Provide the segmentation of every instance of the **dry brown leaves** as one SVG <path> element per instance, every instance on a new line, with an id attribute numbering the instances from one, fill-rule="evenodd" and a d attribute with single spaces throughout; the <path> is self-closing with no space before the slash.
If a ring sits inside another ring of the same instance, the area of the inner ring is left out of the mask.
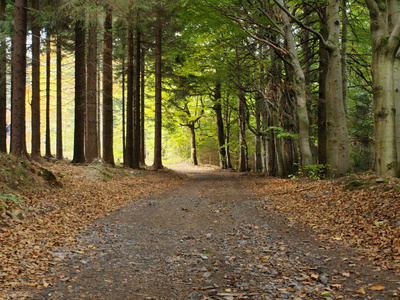
<path id="1" fill-rule="evenodd" d="M 3 213 L 0 220 L 0 299 L 7 299 L 8 292 L 27 286 L 36 288 L 45 287 L 52 284 L 52 278 L 46 277 L 46 271 L 55 264 L 50 252 L 62 246 L 77 244 L 75 237 L 78 230 L 84 228 L 97 219 L 121 207 L 128 202 L 136 200 L 140 197 L 167 189 L 179 184 L 182 180 L 172 172 L 120 171 L 111 168 L 79 167 L 62 164 L 47 167 L 55 174 L 63 187 L 43 188 L 22 193 L 24 203 L 20 209 L 24 212 L 21 218 L 11 218 Z"/>
<path id="2" fill-rule="evenodd" d="M 325 239 L 328 243 L 344 243 L 359 250 L 361 255 L 374 262 L 378 269 L 392 269 L 400 271 L 400 185 L 398 179 L 384 179 L 378 178 L 372 174 L 355 175 L 339 180 L 326 180 L 322 181 L 302 179 L 298 180 L 282 179 L 257 179 L 253 182 L 252 186 L 265 201 L 265 208 L 274 209 L 286 215 L 288 219 L 305 224 L 314 229 L 321 239 Z"/>

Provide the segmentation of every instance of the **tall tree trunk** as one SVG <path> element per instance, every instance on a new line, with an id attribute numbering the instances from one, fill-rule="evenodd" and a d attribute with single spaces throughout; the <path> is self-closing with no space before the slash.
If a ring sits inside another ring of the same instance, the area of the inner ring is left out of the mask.
<path id="1" fill-rule="evenodd" d="M 328 164 L 332 167 L 329 171 L 330 175 L 341 176 L 346 174 L 350 167 L 349 142 L 347 124 L 343 98 L 342 73 L 341 67 L 340 46 L 340 31 L 339 2 L 334 0 L 329 0 L 327 11 L 328 17 L 327 26 L 329 34 L 327 42 L 328 46 L 329 59 L 326 88 L 327 106 L 327 154 Z"/>
<path id="2" fill-rule="evenodd" d="M 140 103 L 140 114 L 141 112 L 140 121 L 141 125 L 140 126 L 141 130 L 140 139 L 140 164 L 144 166 L 146 157 L 145 152 L 145 51 L 142 47 L 141 52 L 141 68 L 140 72 L 141 76 Z"/>
<path id="3" fill-rule="evenodd" d="M 400 3 L 397 1 L 387 1 L 378 5 L 376 1 L 370 0 L 365 0 L 370 12 L 371 24 L 372 48 L 372 69 L 374 100 L 375 138 L 375 151 L 376 159 L 375 168 L 378 173 L 391 176 L 399 176 L 399 166 L 396 139 L 396 113 L 395 94 L 399 92 L 395 90 L 395 84 L 394 71 L 394 65 L 396 54 L 398 53 L 400 44 L 400 30 L 399 19 Z"/>
<path id="4" fill-rule="evenodd" d="M 72 163 L 84 163 L 85 161 L 84 145 L 85 131 L 85 113 L 86 91 L 86 85 L 85 81 L 86 75 L 85 65 L 86 67 L 85 58 L 85 38 L 84 21 L 77 21 L 75 25 L 75 109 L 74 132 L 74 151 Z"/>
<path id="5" fill-rule="evenodd" d="M 162 26 L 161 11 L 157 11 L 157 18 L 155 28 L 155 41 L 156 39 L 155 50 L 155 127 L 154 150 L 154 158 L 153 169 L 163 169 L 162 158 Z"/>
<path id="6" fill-rule="evenodd" d="M 46 131 L 45 152 L 45 157 L 50 158 L 52 157 L 51 150 L 51 142 L 50 133 L 51 129 L 50 126 L 50 107 L 51 93 L 50 89 L 51 79 L 51 37 L 49 32 L 47 32 L 46 43 Z"/>
<path id="7" fill-rule="evenodd" d="M 248 170 L 247 159 L 247 155 L 246 132 L 246 119 L 245 102 L 246 100 L 245 95 L 243 90 L 242 89 L 239 91 L 238 104 L 238 108 L 239 130 L 239 172 L 245 172 Z"/>
<path id="8" fill-rule="evenodd" d="M 5 36 L 1 36 L 0 39 L 0 152 L 7 152 L 7 129 L 6 118 L 7 96 L 7 41 Z M 5 18 L 6 0 L 0 0 L 0 22 L 4 22 Z"/>
<path id="9" fill-rule="evenodd" d="M 97 106 L 98 64 L 98 55 L 97 26 L 97 21 L 91 20 L 89 26 L 88 41 L 87 64 L 87 91 L 86 114 L 86 125 L 87 139 L 85 143 L 85 153 L 86 161 L 90 163 L 100 156 L 98 152 L 98 142 L 99 144 L 97 125 L 98 121 L 97 119 L 98 113 Z"/>
<path id="10" fill-rule="evenodd" d="M 39 10 L 39 0 L 32 0 L 32 9 L 35 10 L 31 15 L 32 25 L 32 92 L 32 96 L 31 109 L 32 113 L 31 117 L 32 127 L 31 152 L 31 158 L 36 161 L 41 161 L 41 139 L 40 130 L 41 132 L 40 123 L 40 27 L 37 19 L 34 12 Z"/>
<path id="11" fill-rule="evenodd" d="M 113 46 L 112 23 L 112 15 L 111 8 L 107 8 L 106 18 L 104 25 L 104 38 L 103 65 L 103 157 L 105 162 L 114 165 L 113 144 L 113 56 Z"/>
<path id="12" fill-rule="evenodd" d="M 14 5 L 14 25 L 13 46 L 12 69 L 12 80 L 11 123 L 11 143 L 10 152 L 15 155 L 22 158 L 28 158 L 26 147 L 26 135 L 25 114 L 26 110 L 25 103 L 26 79 L 26 48 L 27 26 L 27 0 L 15 0 Z"/>
<path id="13" fill-rule="evenodd" d="M 122 88 L 122 100 L 121 98 L 122 104 L 122 136 L 123 154 L 123 160 L 125 165 L 126 163 L 126 102 L 125 92 L 126 88 L 125 73 L 126 73 L 125 66 L 125 56 L 123 56 L 122 61 L 122 72 L 121 77 L 122 84 L 121 82 Z"/>
<path id="14" fill-rule="evenodd" d="M 214 99 L 213 100 L 214 104 L 212 108 L 215 112 L 217 120 L 217 133 L 218 137 L 219 157 L 220 165 L 221 169 L 227 169 L 226 147 L 225 144 L 225 134 L 223 118 L 222 113 L 222 105 L 221 84 L 217 82 L 215 89 Z"/>
<path id="15" fill-rule="evenodd" d="M 347 90 L 348 82 L 347 75 L 348 77 L 347 62 L 347 50 L 348 28 L 347 10 L 348 10 L 347 4 L 347 0 L 342 0 L 342 14 L 341 18 L 342 22 L 341 37 L 341 60 L 342 76 L 343 98 L 343 103 L 346 115 L 347 115 L 347 108 L 348 104 L 347 97 Z"/>
<path id="16" fill-rule="evenodd" d="M 318 108 L 318 163 L 325 165 L 327 164 L 327 135 L 326 112 L 326 88 L 328 64 L 329 57 L 328 56 L 328 52 L 320 40 L 319 55 L 319 65 L 318 72 L 319 76 L 318 80 L 319 84 L 319 97 L 317 106 Z M 326 13 L 325 8 L 320 14 L 321 18 L 320 21 L 321 27 L 320 34 L 326 39 L 328 35 L 327 27 L 326 22 Z"/>
<path id="17" fill-rule="evenodd" d="M 135 77 L 134 82 L 135 80 L 134 104 L 134 139 L 133 143 L 134 147 L 133 154 L 133 168 L 138 169 L 140 168 L 140 135 L 141 131 L 140 124 L 141 126 L 140 118 L 141 114 L 140 113 L 140 90 L 141 84 L 140 86 L 141 56 L 141 35 L 140 30 L 136 30 L 136 47 L 135 58 L 136 64 L 135 73 Z"/>
<path id="18" fill-rule="evenodd" d="M 126 117 L 127 121 L 126 138 L 126 165 L 131 168 L 134 166 L 133 161 L 133 144 L 134 132 L 133 125 L 134 127 L 133 118 L 133 109 L 134 87 L 134 66 L 133 59 L 134 55 L 133 38 L 133 30 L 130 25 L 128 32 L 128 55 L 127 78 L 127 108 Z"/>
<path id="19" fill-rule="evenodd" d="M 294 89 L 296 94 L 297 114 L 298 118 L 299 142 L 301 158 L 301 165 L 309 165 L 313 164 L 313 159 L 310 144 L 310 136 L 309 138 L 310 125 L 307 106 L 306 95 L 306 79 L 298 57 L 297 51 L 292 31 L 292 27 L 289 18 L 285 12 L 281 10 L 281 17 L 283 22 L 285 38 L 291 64 L 295 77 L 294 82 Z M 284 5 L 282 0 L 280 5 Z"/>
<path id="20" fill-rule="evenodd" d="M 57 59 L 56 57 L 57 63 L 56 61 L 57 67 L 57 80 L 56 78 L 57 86 L 57 117 L 56 124 L 57 122 L 56 133 L 56 157 L 59 161 L 63 159 L 63 152 L 62 119 L 62 38 L 60 34 L 57 34 L 56 51 Z"/>

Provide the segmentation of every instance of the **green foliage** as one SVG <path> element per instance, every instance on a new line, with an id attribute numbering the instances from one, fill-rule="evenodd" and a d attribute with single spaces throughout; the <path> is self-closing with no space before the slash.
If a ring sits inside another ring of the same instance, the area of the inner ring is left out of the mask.
<path id="1" fill-rule="evenodd" d="M 277 134 L 277 138 L 290 138 L 297 139 L 299 138 L 298 134 L 292 133 L 294 132 L 285 131 L 285 129 L 281 127 L 273 126 L 271 126 L 267 128 L 267 131 L 271 131 L 272 130 L 276 132 Z"/>
<path id="2" fill-rule="evenodd" d="M 9 208 L 11 204 L 18 205 L 18 204 L 22 204 L 22 200 L 20 195 L 18 194 L 2 194 L 4 195 L 0 195 L 0 208 L 4 213 Z"/>
<path id="3" fill-rule="evenodd" d="M 295 175 L 289 175 L 289 178 L 295 179 L 300 178 L 305 178 L 303 177 L 314 179 L 325 179 L 326 177 L 327 171 L 329 170 L 330 166 L 331 165 L 320 164 L 306 165 L 302 166 L 298 164 L 295 164 L 299 166 L 299 168 Z"/>

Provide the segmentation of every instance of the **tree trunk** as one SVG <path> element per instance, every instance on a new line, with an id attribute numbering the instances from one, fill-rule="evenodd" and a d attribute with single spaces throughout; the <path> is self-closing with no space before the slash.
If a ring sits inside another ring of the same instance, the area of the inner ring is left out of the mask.
<path id="1" fill-rule="evenodd" d="M 0 152 L 7 152 L 7 126 L 6 119 L 7 97 L 7 42 L 5 36 L 0 36 Z M 4 22 L 5 18 L 6 0 L 1 0 L 0 5 L 0 22 Z"/>
<path id="2" fill-rule="evenodd" d="M 27 26 L 27 0 L 15 0 L 14 7 L 14 25 L 13 46 L 12 69 L 12 80 L 11 123 L 11 143 L 10 152 L 15 155 L 22 158 L 28 158 L 26 147 L 26 135 L 25 114 L 26 110 L 25 103 L 26 79 L 26 48 Z"/>
<path id="3" fill-rule="evenodd" d="M 34 13 L 31 14 L 32 25 L 32 96 L 31 109 L 32 113 L 31 117 L 32 127 L 31 152 L 31 158 L 35 161 L 41 161 L 41 139 L 40 130 L 41 132 L 40 123 L 40 27 Z M 39 0 L 32 0 L 32 9 L 37 11 L 39 8 Z"/>
<path id="4" fill-rule="evenodd" d="M 329 174 L 337 176 L 342 176 L 346 174 L 350 167 L 349 144 L 347 122 L 344 105 L 343 96 L 342 76 L 340 50 L 340 36 L 339 7 L 339 2 L 334 0 L 329 0 L 327 12 L 328 16 L 327 26 L 329 34 L 328 43 L 329 62 L 328 66 L 326 90 L 327 107 L 327 155 L 328 163 L 331 167 Z"/>
<path id="5" fill-rule="evenodd" d="M 59 161 L 63 159 L 63 151 L 62 128 L 62 38 L 60 34 L 57 37 L 57 63 L 57 120 L 57 124 L 56 133 L 57 137 L 56 142 L 56 157 Z"/>
<path id="6" fill-rule="evenodd" d="M 141 52 L 141 68 L 140 72 L 141 76 L 140 102 L 140 106 L 141 106 L 140 110 L 141 114 L 140 119 L 141 124 L 140 126 L 141 130 L 140 139 L 140 164 L 144 166 L 146 165 L 145 161 L 146 157 L 145 152 L 145 51 L 142 47 Z"/>
<path id="7" fill-rule="evenodd" d="M 134 135 L 133 137 L 134 132 L 133 125 L 133 108 L 134 86 L 134 67 L 133 58 L 134 54 L 133 41 L 133 30 L 130 25 L 130 27 L 128 30 L 128 55 L 127 78 L 127 104 L 126 121 L 127 125 L 126 134 L 126 165 L 131 168 L 133 167 L 133 141 Z"/>
<path id="8" fill-rule="evenodd" d="M 97 92 L 98 54 L 97 31 L 97 21 L 90 20 L 88 38 L 87 65 L 87 91 L 86 114 L 86 135 L 87 139 L 85 143 L 85 151 L 86 161 L 90 163 L 100 156 L 98 152 L 98 146 L 97 115 Z"/>
<path id="9" fill-rule="evenodd" d="M 50 32 L 47 32 L 46 43 L 46 131 L 45 152 L 45 157 L 50 158 L 52 157 L 51 151 L 50 124 L 50 103 L 51 97 L 50 99 L 51 93 L 50 94 L 51 72 L 51 37 L 49 33 Z"/>
<path id="10" fill-rule="evenodd" d="M 105 162 L 109 164 L 114 165 L 113 145 L 113 56 L 113 45 L 112 22 L 112 15 L 111 8 L 107 7 L 106 17 L 104 25 L 104 29 L 103 72 L 103 158 Z"/>
<path id="11" fill-rule="evenodd" d="M 140 124 L 141 126 L 140 118 L 141 114 L 140 113 L 140 90 L 141 84 L 140 86 L 141 62 L 141 34 L 139 30 L 136 30 L 136 45 L 135 60 L 136 62 L 135 77 L 134 108 L 134 139 L 133 143 L 134 147 L 133 154 L 133 166 L 136 170 L 140 168 L 140 135 L 141 131 Z"/>
<path id="12" fill-rule="evenodd" d="M 388 1 L 378 6 L 375 0 L 365 1 L 370 12 L 371 24 L 372 48 L 372 68 L 374 103 L 375 135 L 375 153 L 376 157 L 375 168 L 378 173 L 390 176 L 399 176 L 399 167 L 396 140 L 396 109 L 395 100 L 397 91 L 395 89 L 395 80 L 399 79 L 394 77 L 394 67 L 395 57 L 398 52 L 400 44 L 400 32 L 399 19 L 400 3 L 397 1 Z"/>
<path id="13" fill-rule="evenodd" d="M 191 160 L 193 165 L 196 166 L 198 165 L 197 152 L 196 142 L 195 125 L 193 124 L 189 124 L 191 125 L 188 125 L 190 131 L 191 139 Z"/>
<path id="14" fill-rule="evenodd" d="M 262 151 L 262 136 L 260 135 L 256 135 L 255 138 L 255 172 L 260 174 L 263 170 Z M 261 119 L 262 105 L 261 96 L 256 96 L 255 101 L 255 115 L 256 131 L 259 132 L 261 131 Z"/>
<path id="15" fill-rule="evenodd" d="M 299 60 L 290 22 L 289 18 L 286 13 L 282 9 L 281 16 L 284 27 L 285 39 L 292 68 L 294 72 L 295 78 L 293 83 L 296 96 L 298 123 L 299 139 L 299 143 L 301 158 L 301 165 L 309 165 L 313 164 L 313 159 L 310 144 L 310 136 L 309 138 L 310 125 L 308 115 L 306 96 L 305 76 Z M 283 1 L 280 1 L 283 6 Z"/>
<path id="16" fill-rule="evenodd" d="M 122 72 L 121 76 L 122 94 L 122 100 L 121 98 L 122 104 L 122 134 L 123 154 L 123 159 L 125 166 L 127 161 L 126 158 L 126 105 L 125 92 L 126 88 L 125 73 L 125 56 L 123 56 L 122 61 Z"/>
<path id="17" fill-rule="evenodd" d="M 341 36 L 341 65 L 342 71 L 343 103 L 345 111 L 346 116 L 347 114 L 347 108 L 348 104 L 347 97 L 347 90 L 348 82 L 347 75 L 348 77 L 347 64 L 347 48 L 348 26 L 348 20 L 347 11 L 348 9 L 347 4 L 347 0 L 342 0 L 342 10 L 341 8 L 342 14 L 341 19 L 342 23 Z"/>
<path id="18" fill-rule="evenodd" d="M 213 100 L 214 104 L 212 108 L 215 112 L 217 121 L 217 131 L 218 139 L 219 155 L 220 165 L 221 169 L 227 169 L 226 147 L 225 144 L 225 135 L 223 118 L 222 113 L 222 107 L 221 100 L 222 102 L 221 89 L 221 84 L 217 82 L 215 89 L 215 93 L 214 98 Z"/>
<path id="19" fill-rule="evenodd" d="M 153 169 L 163 169 L 162 158 L 162 26 L 161 11 L 157 11 L 157 18 L 155 28 L 155 38 L 156 42 L 155 47 L 156 47 L 155 52 L 155 127 L 154 150 L 154 158 Z"/>
<path id="20" fill-rule="evenodd" d="M 240 89 L 239 93 L 238 102 L 238 108 L 239 130 L 239 172 L 246 172 L 248 169 L 246 153 L 247 152 L 246 135 L 246 122 L 245 101 L 246 101 L 244 91 Z"/>
<path id="21" fill-rule="evenodd" d="M 77 21 L 75 25 L 75 108 L 74 131 L 74 151 L 72 163 L 84 163 L 85 161 L 84 145 L 85 129 L 85 113 L 86 91 L 86 85 L 85 81 L 86 75 L 85 65 L 86 67 L 85 58 L 85 38 L 84 21 Z"/>
<path id="22" fill-rule="evenodd" d="M 319 66 L 318 70 L 319 78 L 318 76 L 319 88 L 319 97 L 317 106 L 318 110 L 318 163 L 325 165 L 327 164 L 327 136 L 326 113 L 326 88 L 328 64 L 329 57 L 328 56 L 328 52 L 323 45 L 322 41 L 320 41 L 319 52 Z M 326 39 L 328 35 L 327 27 L 326 22 L 326 15 L 325 10 L 320 14 L 321 18 L 320 21 L 321 27 L 320 34 Z"/>
<path id="23" fill-rule="evenodd" d="M 228 169 L 232 169 L 232 164 L 230 148 L 230 125 L 231 127 L 230 120 L 230 113 L 229 100 L 229 96 L 227 96 L 226 103 L 224 111 L 225 127 L 225 139 L 226 159 L 226 164 Z"/>

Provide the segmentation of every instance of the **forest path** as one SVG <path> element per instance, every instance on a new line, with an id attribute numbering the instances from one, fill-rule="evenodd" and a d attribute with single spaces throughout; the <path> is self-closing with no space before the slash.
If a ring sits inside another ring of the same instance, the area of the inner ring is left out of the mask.
<path id="1" fill-rule="evenodd" d="M 181 185 L 161 194 L 150 195 L 121 209 L 98 221 L 81 233 L 80 244 L 90 251 L 81 251 L 79 246 L 72 249 L 61 249 L 53 254 L 62 264 L 56 265 L 51 271 L 56 280 L 52 286 L 31 297 L 31 299 L 177 299 L 320 299 L 325 296 L 343 297 L 347 299 L 392 299 L 393 292 L 379 292 L 379 297 L 375 298 L 372 291 L 365 291 L 373 298 L 369 298 L 361 292 L 355 292 L 358 288 L 377 279 L 379 283 L 384 281 L 370 272 L 368 265 L 360 265 L 355 254 L 344 249 L 326 247 L 306 230 L 300 230 L 275 213 L 261 209 L 261 202 L 244 183 L 246 179 L 235 173 L 208 170 L 204 171 L 187 170 L 188 180 Z"/>

